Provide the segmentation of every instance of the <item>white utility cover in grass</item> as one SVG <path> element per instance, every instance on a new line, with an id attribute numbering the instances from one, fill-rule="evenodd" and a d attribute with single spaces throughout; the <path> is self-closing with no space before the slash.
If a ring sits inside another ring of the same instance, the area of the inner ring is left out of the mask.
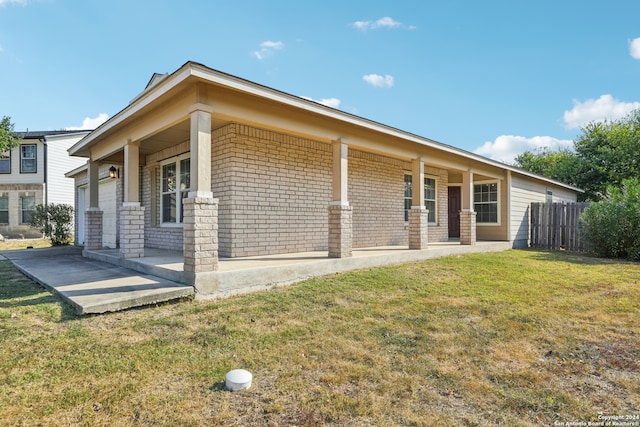
<path id="1" fill-rule="evenodd" d="M 229 371 L 226 375 L 226 388 L 231 391 L 238 391 L 250 388 L 252 380 L 252 375 L 249 371 L 242 369 L 234 369 L 236 370 Z"/>

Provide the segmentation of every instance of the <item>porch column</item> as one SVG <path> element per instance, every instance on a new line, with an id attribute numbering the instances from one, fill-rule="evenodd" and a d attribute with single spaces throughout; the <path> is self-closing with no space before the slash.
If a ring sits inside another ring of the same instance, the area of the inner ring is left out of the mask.
<path id="1" fill-rule="evenodd" d="M 333 141 L 332 154 L 332 201 L 329 206 L 328 231 L 328 256 L 334 258 L 352 257 L 352 208 L 349 204 L 348 199 L 348 141 L 343 138 Z"/>
<path id="2" fill-rule="evenodd" d="M 183 200 L 183 233 L 184 271 L 189 281 L 193 284 L 197 291 L 204 291 L 205 284 L 200 282 L 197 276 L 201 273 L 216 271 L 218 267 L 218 199 L 213 197 L 211 182 L 211 113 L 197 110 L 191 113 L 190 150 L 190 190 L 187 198 Z"/>
<path id="3" fill-rule="evenodd" d="M 473 208 L 474 187 L 473 184 L 473 173 L 470 171 L 466 172 L 463 172 L 462 199 L 462 209 L 460 213 L 460 243 L 463 245 L 474 245 L 476 242 L 476 213 Z"/>
<path id="4" fill-rule="evenodd" d="M 424 163 L 421 158 L 412 159 L 412 206 L 409 212 L 409 249 L 416 250 L 427 249 L 428 245 L 428 216 L 429 212 L 425 207 L 424 190 Z"/>
<path id="5" fill-rule="evenodd" d="M 99 208 L 99 197 L 98 193 L 99 183 L 99 164 L 91 160 L 87 162 L 88 170 L 88 177 L 89 207 L 85 213 L 85 235 L 84 250 L 96 250 L 102 248 L 103 213 Z"/>
<path id="6" fill-rule="evenodd" d="M 123 204 L 119 212 L 119 218 L 120 226 L 119 230 L 120 254 L 121 258 L 139 258 L 144 257 L 144 207 L 140 205 L 139 186 L 139 143 L 132 143 L 130 140 L 124 147 L 124 199 Z"/>

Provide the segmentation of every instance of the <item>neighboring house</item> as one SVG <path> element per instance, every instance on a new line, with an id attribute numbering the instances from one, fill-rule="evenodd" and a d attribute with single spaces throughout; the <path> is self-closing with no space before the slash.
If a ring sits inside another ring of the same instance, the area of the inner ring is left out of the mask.
<path id="1" fill-rule="evenodd" d="M 0 235 L 11 238 L 42 237 L 41 233 L 30 227 L 31 213 L 35 205 L 46 203 L 65 203 L 73 206 L 75 189 L 73 181 L 65 177 L 65 172 L 81 164 L 86 164 L 86 159 L 69 156 L 66 150 L 90 132 L 89 131 L 66 131 L 18 132 L 14 136 L 21 138 L 20 145 L 12 150 L 0 153 Z"/>
<path id="2" fill-rule="evenodd" d="M 73 155 L 90 157 L 86 166 L 67 173 L 77 181 L 78 243 L 84 243 L 86 251 L 118 246 L 122 258 L 144 257 L 144 247 L 184 251 L 184 270 L 199 293 L 212 292 L 219 257 L 236 257 L 327 250 L 330 257 L 350 257 L 352 248 L 396 245 L 425 250 L 429 242 L 456 241 L 469 246 L 480 240 L 510 241 L 513 247 L 527 247 L 529 236 L 529 206 L 532 201 L 574 201 L 581 190 L 478 155 L 232 76 L 190 61 L 170 75 L 154 75 L 144 91 L 125 108 L 68 150 Z"/>

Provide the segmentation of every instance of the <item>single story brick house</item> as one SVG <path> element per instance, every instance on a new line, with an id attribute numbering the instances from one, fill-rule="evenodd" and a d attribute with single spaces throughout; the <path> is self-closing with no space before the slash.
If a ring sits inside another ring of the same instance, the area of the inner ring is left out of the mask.
<path id="1" fill-rule="evenodd" d="M 579 189 L 474 154 L 208 68 L 189 61 L 170 75 L 154 74 L 144 91 L 121 111 L 69 149 L 71 155 L 89 157 L 88 164 L 67 174 L 77 182 L 77 242 L 87 250 L 116 246 L 123 258 L 143 257 L 145 247 L 183 251 L 184 269 L 197 291 L 205 292 L 207 277 L 218 268 L 219 257 L 227 258 L 326 250 L 329 257 L 350 257 L 354 247 L 405 246 L 417 250 L 428 250 L 428 243 L 454 240 L 463 245 L 473 245 L 478 239 L 511 242 L 513 247 L 528 246 L 530 202 L 538 201 L 575 201 Z"/>

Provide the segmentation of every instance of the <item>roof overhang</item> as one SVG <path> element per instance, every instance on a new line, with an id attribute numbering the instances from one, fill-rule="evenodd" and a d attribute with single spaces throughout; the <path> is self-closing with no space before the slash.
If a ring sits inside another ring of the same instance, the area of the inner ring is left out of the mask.
<path id="1" fill-rule="evenodd" d="M 129 105 L 86 136 L 69 149 L 70 155 L 90 157 L 92 147 L 120 127 L 134 120 L 145 111 L 149 110 L 157 104 L 190 83 L 199 81 L 233 90 L 301 111 L 339 122 L 343 124 L 378 133 L 394 139 L 428 148 L 505 171 L 510 171 L 577 192 L 584 192 L 580 189 L 473 153 L 370 120 L 299 97 L 215 70 L 198 63 L 190 61 L 168 76 L 155 74 L 145 90 L 131 101 Z"/>

